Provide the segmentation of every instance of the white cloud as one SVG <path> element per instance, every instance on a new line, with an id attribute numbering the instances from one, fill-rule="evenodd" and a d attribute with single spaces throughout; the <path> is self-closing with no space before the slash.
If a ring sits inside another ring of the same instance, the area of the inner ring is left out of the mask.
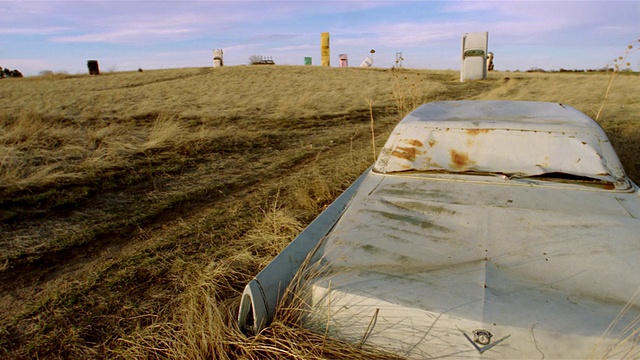
<path id="1" fill-rule="evenodd" d="M 291 46 L 276 47 L 271 50 L 278 51 L 285 51 L 304 50 L 308 50 L 312 49 L 314 50 L 319 49 L 319 45 L 293 45 Z"/>
<path id="2" fill-rule="evenodd" d="M 62 33 L 69 30 L 69 27 L 54 26 L 52 27 L 0 27 L 0 34 L 3 35 L 49 35 Z"/>
<path id="3" fill-rule="evenodd" d="M 179 39 L 195 32 L 193 29 L 184 29 L 178 28 L 174 29 L 168 28 L 132 28 L 128 29 L 116 30 L 110 32 L 94 33 L 88 33 L 80 35 L 60 36 L 51 37 L 50 40 L 54 42 L 67 43 L 94 43 L 99 42 L 117 44 L 140 44 L 155 41 L 162 41 Z"/>

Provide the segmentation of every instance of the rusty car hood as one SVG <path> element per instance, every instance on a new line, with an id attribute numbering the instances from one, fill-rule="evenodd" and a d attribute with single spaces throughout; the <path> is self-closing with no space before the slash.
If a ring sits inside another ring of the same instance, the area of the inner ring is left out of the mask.
<path id="1" fill-rule="evenodd" d="M 445 356 L 472 357 L 479 354 L 462 334 L 485 328 L 498 338 L 509 337 L 485 353 L 482 357 L 587 357 L 620 310 L 631 300 L 632 308 L 620 325 L 626 325 L 640 314 L 640 301 L 633 297 L 640 285 L 635 275 L 626 277 L 619 274 L 637 274 L 640 270 L 640 211 L 635 193 L 533 184 L 497 178 L 465 176 L 431 176 L 430 181 L 422 175 L 387 176 L 370 172 L 343 215 L 316 253 L 317 266 L 307 271 L 313 274 L 309 287 L 311 310 L 306 323 L 350 341 L 359 341 L 376 316 L 375 325 L 366 341 L 376 347 L 414 358 Z"/>

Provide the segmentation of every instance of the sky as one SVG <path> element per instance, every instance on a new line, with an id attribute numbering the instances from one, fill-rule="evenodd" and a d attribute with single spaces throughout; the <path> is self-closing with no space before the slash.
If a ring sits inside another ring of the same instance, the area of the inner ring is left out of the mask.
<path id="1" fill-rule="evenodd" d="M 359 66 L 368 55 L 373 57 L 374 67 L 387 68 L 394 66 L 397 52 L 402 52 L 403 68 L 460 70 L 461 64 L 461 39 L 463 33 L 488 32 L 488 50 L 494 53 L 495 70 L 526 70 L 536 68 L 548 70 L 602 68 L 619 56 L 627 56 L 633 70 L 640 70 L 638 56 L 640 44 L 640 1 L 374 1 L 370 0 L 226 1 L 8 1 L 0 0 L 0 66 L 19 70 L 27 77 L 47 71 L 75 74 L 87 73 L 87 60 L 98 60 L 102 72 L 213 66 L 212 49 L 223 49 L 225 66 L 247 65 L 252 55 L 269 56 L 279 65 L 304 65 L 304 57 L 311 57 L 313 65 L 320 66 L 320 33 L 330 32 L 331 66 L 339 67 L 339 54 L 348 54 L 349 66 Z"/>

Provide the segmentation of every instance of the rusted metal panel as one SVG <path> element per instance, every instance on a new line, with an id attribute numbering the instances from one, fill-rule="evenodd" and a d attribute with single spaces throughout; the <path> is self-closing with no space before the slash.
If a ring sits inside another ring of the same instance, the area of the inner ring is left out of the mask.
<path id="1" fill-rule="evenodd" d="M 397 126 L 376 163 L 346 193 L 310 226 L 314 231 L 305 231 L 248 285 L 243 298 L 244 309 L 265 307 L 255 298 L 279 298 L 304 256 L 314 255 L 304 271 L 308 280 L 297 295 L 307 300 L 308 311 L 303 317 L 304 326 L 340 339 L 383 349 L 410 358 L 576 358 L 601 357 L 614 346 L 618 347 L 607 355 L 616 357 L 628 350 L 633 358 L 640 356 L 640 349 L 634 349 L 640 316 L 640 202 L 637 186 L 628 180 L 605 134 L 595 122 L 569 106 L 548 103 L 464 101 L 427 104 L 412 113 Z M 544 172 L 563 173 L 569 177 L 526 177 Z M 269 313 L 252 325 L 255 332 L 269 322 Z M 257 289 L 261 278 L 271 284 Z M 629 334 L 633 341 L 621 342 Z"/>
<path id="2" fill-rule="evenodd" d="M 424 171 L 437 170 L 455 172 L 471 171 L 501 173 L 511 176 L 530 176 L 556 172 L 588 177 L 614 183 L 625 183 L 624 171 L 604 131 L 589 118 L 570 106 L 551 103 L 519 102 L 517 109 L 503 101 L 462 101 L 458 102 L 432 103 L 420 107 L 399 124 L 387 142 L 374 168 L 377 172 L 388 173 L 411 170 Z M 475 105 L 472 112 L 470 104 Z"/>

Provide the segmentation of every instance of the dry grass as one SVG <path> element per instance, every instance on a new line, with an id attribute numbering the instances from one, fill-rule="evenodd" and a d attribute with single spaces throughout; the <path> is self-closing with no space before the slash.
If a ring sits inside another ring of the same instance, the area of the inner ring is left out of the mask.
<path id="1" fill-rule="evenodd" d="M 460 83 L 456 71 L 341 69 L 275 66 L 179 69 L 83 76 L 48 76 L 0 82 L 0 252 L 0 357 L 13 358 L 279 358 L 304 359 L 385 357 L 299 328 L 295 319 L 295 305 L 284 307 L 278 321 L 259 336 L 248 338 L 238 332 L 234 323 L 240 293 L 247 282 L 305 226 L 372 163 L 372 122 L 378 150 L 400 117 L 418 105 L 432 100 L 485 99 L 546 100 L 570 104 L 595 118 L 609 82 L 608 74 L 563 74 L 491 73 L 487 81 Z M 632 180 L 640 179 L 637 116 L 640 104 L 638 74 L 619 73 L 612 83 L 600 121 L 612 140 Z"/>

